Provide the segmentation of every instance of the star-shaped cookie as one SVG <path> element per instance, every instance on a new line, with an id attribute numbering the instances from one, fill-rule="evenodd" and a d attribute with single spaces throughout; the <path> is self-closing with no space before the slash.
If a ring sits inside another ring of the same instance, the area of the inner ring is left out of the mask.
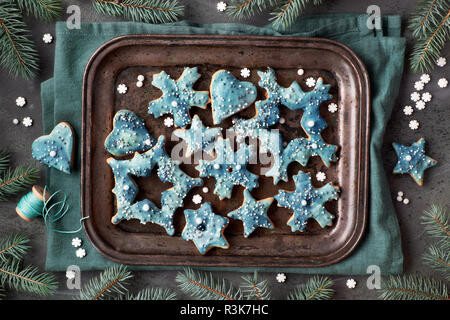
<path id="1" fill-rule="evenodd" d="M 233 211 L 228 213 L 228 217 L 235 219 L 241 220 L 243 222 L 244 230 L 244 236 L 247 237 L 258 227 L 272 229 L 274 228 L 273 224 L 267 215 L 268 209 L 273 201 L 273 198 L 268 198 L 258 201 L 254 199 L 248 190 L 244 190 L 244 201 L 241 207 Z"/>
<path id="2" fill-rule="evenodd" d="M 182 233 L 182 238 L 187 241 L 192 240 L 196 246 L 200 254 L 204 255 L 209 250 L 214 247 L 218 247 L 226 249 L 230 246 L 225 238 L 223 233 L 229 222 L 228 218 L 215 214 L 209 202 L 205 202 L 199 209 L 195 210 L 188 209 L 183 211 L 186 219 L 186 224 Z"/>
<path id="3" fill-rule="evenodd" d="M 393 147 L 397 155 L 398 159 L 397 163 L 392 173 L 399 174 L 410 174 L 413 179 L 419 186 L 423 186 L 423 182 L 424 174 L 425 170 L 434 166 L 437 164 L 437 161 L 425 155 L 425 139 L 421 138 L 410 146 L 403 145 L 396 142 L 393 143 Z"/>

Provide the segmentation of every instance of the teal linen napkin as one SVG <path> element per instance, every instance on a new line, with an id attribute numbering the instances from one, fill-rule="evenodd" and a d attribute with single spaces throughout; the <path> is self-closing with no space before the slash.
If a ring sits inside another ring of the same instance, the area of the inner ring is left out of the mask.
<path id="1" fill-rule="evenodd" d="M 199 24 L 184 22 L 162 25 L 153 25 L 137 23 L 84 23 L 79 30 L 68 30 L 65 23 L 56 23 L 56 39 L 54 77 L 42 84 L 43 122 L 44 132 L 48 133 L 58 122 L 69 121 L 77 133 L 75 170 L 70 176 L 53 169 L 47 169 L 46 184 L 52 190 L 62 190 L 68 194 L 71 210 L 58 225 L 58 229 L 73 230 L 78 228 L 80 216 L 80 165 L 81 99 L 83 71 L 89 58 L 100 45 L 115 37 L 128 34 L 232 34 L 320 37 L 336 40 L 350 47 L 364 61 L 370 76 L 372 101 L 370 155 L 370 207 L 369 220 L 363 240 L 349 257 L 334 265 L 318 268 L 284 268 L 285 272 L 334 274 L 365 274 L 369 265 L 378 265 L 383 274 L 401 273 L 403 261 L 399 228 L 392 202 L 380 152 L 386 125 L 390 116 L 397 94 L 404 61 L 405 39 L 400 36 L 401 19 L 397 16 L 384 16 L 383 29 L 376 32 L 366 27 L 367 16 L 352 14 L 315 16 L 302 18 L 289 31 L 282 34 L 268 27 L 258 27 L 240 24 Z M 70 265 L 78 265 L 82 270 L 101 269 L 114 264 L 96 251 L 82 231 L 72 236 L 47 231 L 47 254 L 46 269 L 52 271 L 63 271 Z M 75 256 L 75 248 L 71 246 L 71 239 L 76 236 L 80 237 L 88 255 L 81 260 Z M 147 270 L 176 269 L 178 267 L 149 267 L 134 267 Z M 250 271 L 256 268 L 237 268 L 219 268 L 228 271 Z M 273 268 L 257 268 L 261 271 L 280 271 Z M 204 268 L 210 270 L 215 268 Z"/>

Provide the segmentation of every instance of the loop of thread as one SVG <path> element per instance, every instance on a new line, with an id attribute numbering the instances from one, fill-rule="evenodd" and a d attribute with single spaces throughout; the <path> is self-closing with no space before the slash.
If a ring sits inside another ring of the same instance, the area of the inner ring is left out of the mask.
<path id="1" fill-rule="evenodd" d="M 62 191 L 58 190 L 46 199 L 47 188 L 45 185 L 43 193 L 43 200 L 37 198 L 35 194 L 31 191 L 21 198 L 17 206 L 22 214 L 29 219 L 34 219 L 40 216 L 42 216 L 47 229 L 59 233 L 65 234 L 72 233 L 76 233 L 82 230 L 82 221 L 90 217 L 84 217 L 79 220 L 80 226 L 77 230 L 69 231 L 59 230 L 49 227 L 49 224 L 53 224 L 64 217 L 70 208 L 67 204 L 67 198 L 65 192 L 62 200 L 51 203 L 52 199 L 56 199 L 56 195 Z"/>

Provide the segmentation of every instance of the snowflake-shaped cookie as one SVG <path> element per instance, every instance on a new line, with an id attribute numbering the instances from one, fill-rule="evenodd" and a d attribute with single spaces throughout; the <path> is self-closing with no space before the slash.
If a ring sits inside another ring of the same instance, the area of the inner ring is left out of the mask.
<path id="1" fill-rule="evenodd" d="M 186 156 L 190 156 L 194 153 L 198 151 L 203 150 L 209 154 L 211 154 L 214 146 L 214 142 L 221 133 L 221 128 L 213 128 L 205 127 L 202 122 L 198 115 L 194 115 L 191 125 L 190 129 L 178 129 L 174 131 L 174 135 L 184 140 L 187 145 Z"/>
<path id="2" fill-rule="evenodd" d="M 192 68 L 186 67 L 181 75 L 177 80 L 173 80 L 165 71 L 163 71 L 153 76 L 152 84 L 163 92 L 163 95 L 159 98 L 150 102 L 149 104 L 148 113 L 154 115 L 156 119 L 165 114 L 171 114 L 174 118 L 174 124 L 179 127 L 184 127 L 191 122 L 189 111 L 192 106 L 196 106 L 204 109 L 209 101 L 209 96 L 207 91 L 195 91 L 193 88 L 194 83 L 200 78 L 197 67 Z"/>
<path id="3" fill-rule="evenodd" d="M 269 207 L 273 201 L 273 198 L 268 198 L 258 201 L 254 199 L 248 190 L 244 190 L 244 201 L 241 207 L 233 211 L 228 213 L 228 217 L 235 219 L 241 220 L 243 222 L 244 230 L 244 237 L 248 237 L 251 233 L 259 227 L 265 228 L 272 229 L 274 228 L 273 224 L 269 218 L 268 219 L 267 212 Z"/>
<path id="4" fill-rule="evenodd" d="M 332 199 L 337 200 L 339 196 L 339 187 L 334 186 L 330 183 L 328 183 L 323 187 L 316 189 L 312 186 L 311 178 L 309 173 L 306 174 L 299 170 L 299 173 L 293 177 L 295 184 L 295 190 L 291 192 L 283 190 L 280 190 L 278 194 L 273 197 L 277 200 L 279 206 L 285 207 L 293 210 L 293 214 L 287 223 L 291 228 L 292 232 L 305 230 L 308 219 L 312 218 L 316 220 L 323 229 L 326 225 L 331 225 L 334 217 L 324 208 L 324 203 Z"/>
<path id="5" fill-rule="evenodd" d="M 186 219 L 186 224 L 181 235 L 184 240 L 192 240 L 196 246 L 200 254 L 204 255 L 209 250 L 214 247 L 218 247 L 226 249 L 230 246 L 229 245 L 223 234 L 223 233 L 229 222 L 228 218 L 215 214 L 212 209 L 210 203 L 206 202 L 197 210 L 188 209 L 183 211 Z"/>
<path id="6" fill-rule="evenodd" d="M 425 155 L 425 139 L 421 138 L 410 146 L 403 145 L 396 142 L 393 143 L 393 147 L 397 155 L 398 159 L 397 163 L 393 170 L 393 174 L 409 174 L 420 187 L 423 183 L 423 179 L 425 170 L 434 166 L 437 164 L 437 161 Z"/>
<path id="7" fill-rule="evenodd" d="M 219 138 L 214 145 L 214 148 L 216 156 L 214 160 L 207 160 L 201 159 L 196 167 L 199 172 L 200 177 L 214 177 L 216 181 L 214 192 L 221 200 L 225 198 L 230 198 L 233 186 L 240 185 L 250 190 L 258 186 L 258 176 L 250 172 L 246 169 L 246 165 L 248 162 L 253 151 L 252 148 L 245 144 L 240 144 L 239 148 L 235 153 L 231 145 L 229 139 L 225 139 Z"/>

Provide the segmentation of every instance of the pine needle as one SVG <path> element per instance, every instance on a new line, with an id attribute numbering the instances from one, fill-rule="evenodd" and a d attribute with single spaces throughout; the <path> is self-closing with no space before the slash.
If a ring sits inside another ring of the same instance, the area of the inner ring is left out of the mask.
<path id="1" fill-rule="evenodd" d="M 101 273 L 99 277 L 91 279 L 89 283 L 83 287 L 80 291 L 80 295 L 75 299 L 82 300 L 103 300 L 112 298 L 117 295 L 121 296 L 126 294 L 128 290 L 127 291 L 126 285 L 128 279 L 132 278 L 132 275 L 124 265 L 118 265 L 106 269 Z"/>
<path id="2" fill-rule="evenodd" d="M 297 19 L 305 8 L 312 2 L 313 5 L 320 5 L 324 0 L 288 0 L 279 8 L 270 14 L 273 16 L 269 19 L 272 21 L 272 25 L 275 30 L 280 30 L 282 31 L 288 29 Z"/>
<path id="3" fill-rule="evenodd" d="M 304 284 L 303 284 L 288 295 L 288 300 L 327 300 L 332 299 L 334 294 L 334 290 L 332 289 L 333 281 L 327 277 L 315 276 L 310 279 Z"/>
<path id="4" fill-rule="evenodd" d="M 422 223 L 425 227 L 425 229 L 430 237 L 432 237 L 438 240 L 437 244 L 445 251 L 449 252 L 450 248 L 450 218 L 448 213 L 443 206 L 436 205 L 432 205 L 429 209 L 425 211 L 422 217 Z"/>
<path id="5" fill-rule="evenodd" d="M 434 247 L 436 246 L 431 246 L 428 250 L 423 256 L 423 258 L 428 265 L 436 270 L 444 273 L 447 280 L 450 280 L 450 251 L 445 251 L 440 248 Z"/>
<path id="6" fill-rule="evenodd" d="M 176 300 L 176 295 L 174 292 L 169 289 L 155 288 L 147 288 L 142 290 L 135 295 L 132 295 L 128 293 L 124 296 L 121 296 L 117 298 L 120 300 L 172 300 Z"/>
<path id="7" fill-rule="evenodd" d="M 7 198 L 13 196 L 22 191 L 27 189 L 33 185 L 39 178 L 39 169 L 32 166 L 28 166 L 24 167 L 20 166 L 12 170 L 8 169 L 0 179 L 0 201 L 7 201 Z"/>
<path id="8" fill-rule="evenodd" d="M 20 233 L 16 234 L 13 234 L 2 239 L 0 239 L 0 261 L 7 262 L 9 258 L 13 258 L 19 260 L 21 260 L 23 256 L 29 248 L 27 244 L 29 241 L 28 237 Z"/>
<path id="9" fill-rule="evenodd" d="M 12 288 L 18 290 L 36 294 L 45 296 L 52 295 L 57 288 L 58 284 L 54 276 L 47 273 L 39 273 L 38 269 L 30 265 L 26 266 L 24 269 L 20 270 L 20 260 L 13 259 L 6 262 L 0 262 L 0 282 L 1 286 Z"/>
<path id="10" fill-rule="evenodd" d="M 214 279 L 211 273 L 195 272 L 190 268 L 186 268 L 183 272 L 179 272 L 175 280 L 179 283 L 179 288 L 185 293 L 196 299 L 203 300 L 238 300 L 242 299 L 242 294 L 240 289 L 235 289 L 231 284 L 227 284 L 225 280 L 218 280 Z"/>
<path id="11" fill-rule="evenodd" d="M 42 21 L 48 22 L 60 17 L 62 8 L 61 0 L 14 0 L 17 4 L 19 8 L 27 14 L 32 16 Z"/>
<path id="12" fill-rule="evenodd" d="M 1 286 L 0 288 L 0 300 L 2 300 L 5 296 L 5 291 Z"/>
<path id="13" fill-rule="evenodd" d="M 383 285 L 382 292 L 379 298 L 386 300 L 450 300 L 448 293 L 448 286 L 443 282 L 435 279 L 422 277 L 417 275 L 405 275 L 403 276 L 390 276 L 387 281 Z"/>
<path id="14" fill-rule="evenodd" d="M 9 168 L 10 162 L 10 153 L 3 149 L 0 149 L 0 174 L 1 174 Z"/>
<path id="15" fill-rule="evenodd" d="M 230 3 L 227 7 L 226 11 L 230 16 L 235 18 L 240 19 L 248 18 L 255 15 L 255 14 L 260 13 L 266 9 L 275 5 L 280 1 L 278 0 L 235 0 Z"/>
<path id="16" fill-rule="evenodd" d="M 28 79 L 35 76 L 38 69 L 38 55 L 34 44 L 31 38 L 30 32 L 25 24 L 21 20 L 21 15 L 19 10 L 15 8 L 13 4 L 9 1 L 0 3 L 0 65 L 9 70 L 10 74 L 16 77 L 20 75 L 24 78 Z"/>
<path id="17" fill-rule="evenodd" d="M 250 300 L 270 300 L 270 291 L 268 287 L 268 280 L 259 281 L 257 271 L 251 276 L 241 276 L 244 282 L 241 286 L 242 291 L 245 299 Z"/>
<path id="18" fill-rule="evenodd" d="M 113 16 L 120 16 L 133 21 L 151 23 L 167 23 L 176 21 L 183 15 L 184 7 L 180 5 L 177 0 L 125 0 L 121 1 L 113 0 L 93 0 L 94 9 L 103 14 L 107 14 Z"/>

